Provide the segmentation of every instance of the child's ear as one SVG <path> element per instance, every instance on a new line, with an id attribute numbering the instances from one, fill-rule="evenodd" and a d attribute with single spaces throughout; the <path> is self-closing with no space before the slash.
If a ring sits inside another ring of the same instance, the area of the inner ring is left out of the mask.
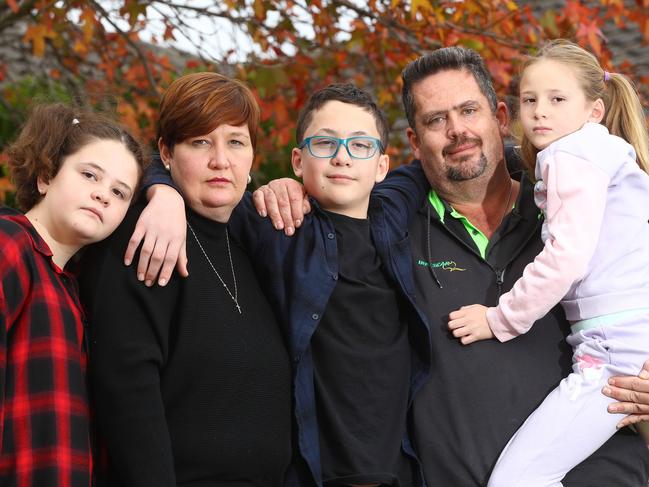
<path id="1" fill-rule="evenodd" d="M 37 179 L 37 189 L 40 195 L 42 196 L 46 194 L 48 189 L 50 185 L 50 182 L 45 180 L 44 178 L 39 176 Z"/>
<path id="2" fill-rule="evenodd" d="M 590 116 L 587 121 L 591 122 L 600 123 L 604 117 L 605 113 L 605 108 L 603 100 L 599 97 L 593 104 Z"/>
<path id="3" fill-rule="evenodd" d="M 375 180 L 376 184 L 384 180 L 389 170 L 389 156 L 386 154 L 381 154 L 379 158 Z"/>
<path id="4" fill-rule="evenodd" d="M 303 173 L 302 164 L 302 150 L 298 148 L 293 148 L 291 155 L 291 162 L 293 169 L 294 173 L 297 177 L 301 178 Z"/>

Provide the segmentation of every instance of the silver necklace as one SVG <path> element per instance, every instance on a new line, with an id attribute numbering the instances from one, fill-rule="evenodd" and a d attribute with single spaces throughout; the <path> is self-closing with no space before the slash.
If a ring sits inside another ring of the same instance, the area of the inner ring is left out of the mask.
<path id="1" fill-rule="evenodd" d="M 223 279 L 215 268 L 212 262 L 208 256 L 201 243 L 189 222 L 186 223 L 188 227 L 211 268 L 235 304 L 239 314 L 243 314 L 241 308 L 238 302 L 238 292 L 235 272 L 231 255 L 229 237 L 228 231 L 226 226 L 226 242 L 233 280 L 234 286 L 234 295 L 230 290 Z"/>

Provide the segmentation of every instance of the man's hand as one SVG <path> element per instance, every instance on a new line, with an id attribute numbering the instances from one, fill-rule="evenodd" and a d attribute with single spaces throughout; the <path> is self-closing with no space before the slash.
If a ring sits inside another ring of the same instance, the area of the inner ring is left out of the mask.
<path id="1" fill-rule="evenodd" d="M 303 220 L 305 214 L 309 213 L 311 209 L 307 196 L 302 185 L 298 181 L 288 178 L 283 178 L 271 181 L 267 185 L 263 185 L 253 193 L 253 201 L 260 216 L 264 217 L 268 216 L 271 220 L 274 227 L 278 230 L 284 230 L 285 234 L 289 236 L 293 235 L 296 228 L 299 228 Z"/>
<path id="2" fill-rule="evenodd" d="M 644 365 L 638 376 L 622 376 L 610 377 L 608 385 L 604 387 L 602 391 L 605 395 L 620 401 L 609 405 L 608 410 L 611 413 L 622 413 L 628 415 L 618 423 L 617 428 L 645 421 L 649 421 L 649 359 Z"/>
<path id="3" fill-rule="evenodd" d="M 449 321 L 448 326 L 454 336 L 460 339 L 461 342 L 464 346 L 477 341 L 490 339 L 494 337 L 493 333 L 490 328 L 487 321 L 486 316 L 487 307 L 482 305 L 474 304 L 475 305 L 464 306 L 457 310 L 449 314 Z"/>
<path id="4" fill-rule="evenodd" d="M 166 285 L 171 277 L 175 265 L 180 275 L 184 277 L 188 276 L 186 250 L 186 221 L 184 201 L 179 193 L 169 186 L 163 185 L 155 185 L 148 189 L 147 195 L 150 201 L 141 214 L 129 242 L 124 258 L 125 265 L 130 265 L 139 245 L 143 241 L 137 268 L 137 276 L 140 281 L 144 281 L 147 286 L 152 286 L 157 276 L 160 287 Z"/>

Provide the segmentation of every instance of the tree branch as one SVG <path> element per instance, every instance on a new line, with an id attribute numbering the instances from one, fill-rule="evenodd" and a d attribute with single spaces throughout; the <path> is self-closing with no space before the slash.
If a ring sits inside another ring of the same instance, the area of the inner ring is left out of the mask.
<path id="1" fill-rule="evenodd" d="M 5 29 L 9 27 L 13 26 L 21 19 L 25 17 L 29 16 L 32 9 L 38 0 L 28 0 L 21 3 L 19 7 L 19 11 L 15 13 L 9 9 L 7 2 L 2 2 L 3 10 L 7 10 L 7 14 L 1 17 L 0 18 L 0 33 Z"/>
<path id="2" fill-rule="evenodd" d="M 150 68 L 149 63 L 141 49 L 129 36 L 112 21 L 109 14 L 99 3 L 94 0 L 91 0 L 91 3 L 97 11 L 101 13 L 106 21 L 110 23 L 117 32 L 135 52 L 143 67 L 149 84 L 151 88 L 151 94 L 157 95 L 157 85 Z"/>

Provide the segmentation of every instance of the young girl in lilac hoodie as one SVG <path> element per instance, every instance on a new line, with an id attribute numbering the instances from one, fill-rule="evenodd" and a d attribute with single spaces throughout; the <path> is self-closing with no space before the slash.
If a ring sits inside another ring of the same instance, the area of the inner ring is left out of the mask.
<path id="1" fill-rule="evenodd" d="M 498 306 L 489 308 L 479 305 L 465 306 L 449 315 L 449 329 L 465 344 L 494 337 L 504 342 L 528 331 L 534 322 L 560 302 L 572 327 L 568 341 L 573 347 L 573 372 L 558 385 L 511 439 L 494 468 L 488 487 L 517 486 L 559 486 L 566 473 L 600 447 L 615 432 L 620 416 L 607 413 L 607 405 L 612 401 L 600 392 L 611 375 L 636 375 L 649 355 L 649 140 L 645 118 L 635 88 L 623 75 L 603 71 L 594 56 L 575 44 L 561 40 L 549 43 L 524 65 L 520 86 L 520 118 L 524 134 L 522 144 L 523 157 L 536 173 L 535 200 L 545 219 L 541 230 L 545 246 L 510 291 L 500 297 Z"/>

